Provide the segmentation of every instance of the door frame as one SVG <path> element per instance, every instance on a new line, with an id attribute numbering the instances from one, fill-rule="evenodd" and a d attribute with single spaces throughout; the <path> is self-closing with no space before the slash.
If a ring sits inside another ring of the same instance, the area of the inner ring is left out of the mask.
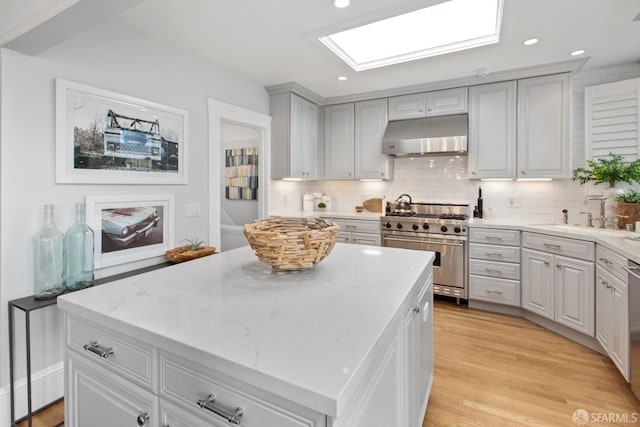
<path id="1" fill-rule="evenodd" d="M 229 123 L 260 130 L 260 140 L 258 150 L 259 159 L 258 166 L 259 185 L 258 190 L 258 212 L 259 218 L 267 217 L 268 207 L 270 174 L 271 130 L 271 116 L 212 99 L 208 99 L 209 133 L 209 243 L 217 247 L 221 247 L 221 224 L 220 201 L 221 193 L 220 189 L 221 183 L 220 173 L 221 157 L 221 131 L 222 123 Z"/>

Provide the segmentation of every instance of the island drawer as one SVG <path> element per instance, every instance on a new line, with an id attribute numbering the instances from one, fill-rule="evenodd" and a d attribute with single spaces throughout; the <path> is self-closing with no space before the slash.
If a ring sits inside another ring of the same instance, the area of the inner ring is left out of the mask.
<path id="1" fill-rule="evenodd" d="M 157 383 L 157 350 L 153 347 L 132 339 L 128 339 L 125 335 L 112 333 L 105 329 L 93 324 L 89 325 L 85 320 L 81 322 L 71 317 L 67 317 L 67 346 L 81 354 L 85 357 L 104 367 L 125 377 L 150 390 L 155 390 Z"/>
<path id="2" fill-rule="evenodd" d="M 515 306 L 520 306 L 520 282 L 511 280 L 483 277 L 471 275 L 469 282 L 469 295 L 470 299 L 480 300 Z"/>
<path id="3" fill-rule="evenodd" d="M 597 264 L 617 277 L 625 283 L 628 281 L 628 272 L 622 267 L 627 265 L 628 261 L 626 257 L 620 255 L 601 245 L 597 245 L 596 250 L 596 260 Z"/>
<path id="4" fill-rule="evenodd" d="M 554 236 L 536 233 L 523 232 L 523 247 L 552 253 L 589 261 L 594 261 L 595 253 L 595 244 L 592 242 Z"/>
<path id="5" fill-rule="evenodd" d="M 471 258 L 505 262 L 509 262 L 520 263 L 520 248 L 513 246 L 504 246 L 475 243 L 470 243 L 469 248 L 469 257 Z"/>
<path id="6" fill-rule="evenodd" d="M 469 259 L 469 273 L 474 274 L 499 278 L 507 279 L 520 280 L 520 264 L 516 264 L 500 262 L 488 261 L 485 260 Z"/>
<path id="7" fill-rule="evenodd" d="M 282 400 L 266 392 L 253 388 L 250 394 L 248 389 L 244 389 L 238 381 L 234 381 L 222 374 L 172 355 L 162 354 L 160 358 L 160 397 L 178 403 L 189 411 L 207 419 L 216 426 L 230 425 L 226 416 L 235 416 L 242 427 L 267 426 L 290 427 L 324 427 L 327 423 L 324 415 Z M 242 416 L 237 416 L 241 409 Z"/>
<path id="8" fill-rule="evenodd" d="M 503 245 L 507 245 L 520 246 L 520 230 L 509 230 L 497 229 L 483 228 L 469 227 L 469 241 L 475 243 L 485 243 Z"/>

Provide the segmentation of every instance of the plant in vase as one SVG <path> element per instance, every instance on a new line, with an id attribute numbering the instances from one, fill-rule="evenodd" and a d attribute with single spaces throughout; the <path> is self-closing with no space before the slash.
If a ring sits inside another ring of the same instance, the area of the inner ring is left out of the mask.
<path id="1" fill-rule="evenodd" d="M 582 184 L 591 183 L 595 185 L 606 183 L 611 189 L 620 183 L 632 184 L 640 182 L 640 158 L 630 163 L 625 163 L 622 156 L 610 152 L 608 158 L 600 158 L 596 160 L 587 160 L 586 167 L 576 168 L 573 172 L 573 180 L 578 181 Z M 618 203 L 616 210 L 616 215 L 618 219 L 618 227 L 624 229 L 627 224 L 635 222 L 631 219 L 640 216 L 640 203 L 636 201 L 627 202 L 626 200 L 636 200 L 634 195 L 639 193 L 632 189 L 625 192 L 620 189 L 620 194 L 615 195 L 615 199 Z M 638 209 L 637 213 L 633 213 Z"/>

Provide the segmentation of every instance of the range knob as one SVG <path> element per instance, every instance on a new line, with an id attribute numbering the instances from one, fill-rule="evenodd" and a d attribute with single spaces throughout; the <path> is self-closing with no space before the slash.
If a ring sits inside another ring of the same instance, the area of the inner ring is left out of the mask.
<path id="1" fill-rule="evenodd" d="M 440 229 L 443 233 L 448 231 L 448 230 L 447 226 L 443 225 Z"/>
<path id="2" fill-rule="evenodd" d="M 458 226 L 457 225 L 454 229 L 455 234 L 456 233 L 460 233 L 461 232 L 461 228 Z"/>
<path id="3" fill-rule="evenodd" d="M 429 224 L 425 223 L 424 223 L 422 227 L 424 230 L 428 230 L 429 228 Z"/>
<path id="4" fill-rule="evenodd" d="M 398 229 L 402 229 L 403 227 L 404 226 L 400 223 L 398 223 L 397 226 Z"/>
<path id="5" fill-rule="evenodd" d="M 420 228 L 419 227 L 417 224 L 413 224 L 412 227 L 413 230 L 416 231 Z"/>
<path id="6" fill-rule="evenodd" d="M 388 222 L 385 224 L 385 227 L 389 229 L 390 228 L 392 227 L 392 224 Z"/>

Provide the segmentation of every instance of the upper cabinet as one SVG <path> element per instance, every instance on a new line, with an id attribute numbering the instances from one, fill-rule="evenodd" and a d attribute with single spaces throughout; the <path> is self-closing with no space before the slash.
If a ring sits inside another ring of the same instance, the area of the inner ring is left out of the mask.
<path id="1" fill-rule="evenodd" d="M 289 178 L 308 179 L 322 179 L 323 152 L 320 135 L 320 110 L 319 106 L 291 92 L 272 94 L 270 100 L 270 105 L 272 117 L 272 154 L 271 158 L 272 178 L 277 179 Z"/>
<path id="2" fill-rule="evenodd" d="M 570 178 L 571 174 L 570 143 L 570 121 L 569 78 L 568 74 L 562 74 L 518 80 L 517 145 L 517 178 Z"/>
<path id="3" fill-rule="evenodd" d="M 393 160 L 390 156 L 381 154 L 382 140 L 388 121 L 387 98 L 379 99 L 355 103 L 355 179 L 393 179 Z"/>
<path id="4" fill-rule="evenodd" d="M 640 78 L 588 87 L 585 90 L 586 159 L 595 159 L 608 156 L 610 152 L 623 156 L 626 161 L 633 161 L 640 158 Z"/>
<path id="5" fill-rule="evenodd" d="M 389 107 L 389 120 L 398 120 L 443 115 L 467 113 L 467 88 L 463 87 L 438 91 L 398 96 L 392 97 L 388 99 Z"/>
<path id="6" fill-rule="evenodd" d="M 354 179 L 354 103 L 339 104 L 325 107 L 325 179 Z"/>
<path id="7" fill-rule="evenodd" d="M 325 179 L 393 179 L 393 160 L 388 156 L 381 154 L 382 139 L 387 123 L 387 99 L 381 99 L 328 106 L 325 109 Z"/>
<path id="8" fill-rule="evenodd" d="M 516 120 L 516 81 L 474 86 L 469 89 L 469 128 L 468 149 L 469 171 L 471 179 L 478 179 L 515 178 Z"/>

